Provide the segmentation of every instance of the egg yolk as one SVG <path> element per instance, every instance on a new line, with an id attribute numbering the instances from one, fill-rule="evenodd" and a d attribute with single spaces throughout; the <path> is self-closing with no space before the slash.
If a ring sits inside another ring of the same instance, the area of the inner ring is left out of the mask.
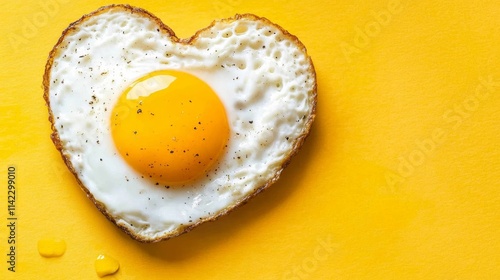
<path id="1" fill-rule="evenodd" d="M 183 183 L 200 177 L 217 161 L 227 143 L 229 134 L 229 128 L 225 109 L 217 94 L 206 83 L 194 76 L 184 72 L 169 70 L 161 70 L 149 74 L 137 80 L 123 92 L 113 110 L 111 116 L 111 131 L 116 147 L 126 162 L 145 177 L 149 177 L 158 183 L 166 184 Z"/>
<path id="2" fill-rule="evenodd" d="M 42 239 L 38 241 L 38 250 L 40 255 L 47 258 L 58 257 L 62 256 L 65 253 L 66 249 L 66 244 L 64 240 L 60 239 L 50 238 L 45 238 L 47 239 Z"/>
<path id="3" fill-rule="evenodd" d="M 95 261 L 95 269 L 98 276 L 102 278 L 103 277 L 109 275 L 115 274 L 118 270 L 120 267 L 119 262 L 110 256 L 101 254 L 102 255 L 99 255 Z"/>

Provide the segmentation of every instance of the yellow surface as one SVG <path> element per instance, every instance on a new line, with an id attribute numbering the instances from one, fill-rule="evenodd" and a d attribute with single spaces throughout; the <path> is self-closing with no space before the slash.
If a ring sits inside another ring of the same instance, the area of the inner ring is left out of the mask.
<path id="1" fill-rule="evenodd" d="M 401 1 L 399 5 L 392 0 L 286 1 L 242 1 L 238 0 L 186 1 L 129 1 L 161 17 L 181 37 L 187 37 L 217 18 L 248 12 L 267 17 L 297 35 L 307 47 L 317 69 L 319 93 L 318 118 L 303 149 L 287 169 L 278 183 L 245 206 L 216 222 L 204 225 L 190 233 L 160 244 L 140 244 L 129 238 L 103 217 L 78 187 L 49 138 L 50 128 L 42 95 L 42 76 L 47 55 L 64 28 L 82 15 L 110 2 L 100 1 L 2 1 L 0 12 L 2 18 L 0 121 L 1 181 L 0 222 L 7 225 L 7 167 L 16 166 L 16 273 L 8 271 L 9 227 L 0 226 L 0 279 L 97 279 L 94 262 L 97 255 L 104 253 L 114 256 L 122 266 L 112 279 L 500 279 L 500 135 L 500 3 L 496 0 Z M 42 258 L 37 251 L 37 241 L 45 235 L 65 239 L 67 252 L 60 258 Z"/>

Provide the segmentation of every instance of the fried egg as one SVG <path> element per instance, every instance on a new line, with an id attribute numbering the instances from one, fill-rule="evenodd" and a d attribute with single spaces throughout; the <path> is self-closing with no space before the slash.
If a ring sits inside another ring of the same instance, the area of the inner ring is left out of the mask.
<path id="1" fill-rule="evenodd" d="M 178 39 L 172 30 L 147 11 L 126 5 L 110 5 L 84 16 L 66 29 L 49 55 L 44 78 L 45 99 L 48 105 L 53 132 L 52 138 L 67 165 L 87 195 L 107 218 L 136 240 L 146 242 L 160 241 L 179 235 L 202 223 L 220 217 L 274 183 L 307 136 L 315 116 L 316 100 L 316 79 L 313 64 L 304 47 L 297 38 L 267 19 L 248 14 L 216 21 L 187 40 Z"/>

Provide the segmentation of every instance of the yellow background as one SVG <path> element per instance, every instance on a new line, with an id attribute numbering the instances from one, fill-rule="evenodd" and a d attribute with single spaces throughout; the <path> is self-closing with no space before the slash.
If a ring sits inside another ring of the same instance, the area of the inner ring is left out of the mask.
<path id="1" fill-rule="evenodd" d="M 140 244 L 125 235 L 103 217 L 78 187 L 49 138 L 50 127 L 41 84 L 47 55 L 64 29 L 81 16 L 111 2 L 104 1 L 27 0 L 1 2 L 0 87 L 0 175 L 0 279 L 97 279 L 93 263 L 98 254 L 105 253 L 118 259 L 122 267 L 113 279 L 500 279 L 500 66 L 500 4 L 497 0 L 399 1 L 386 0 L 294 1 L 242 1 L 238 0 L 186 1 L 129 1 L 157 15 L 181 37 L 188 37 L 214 20 L 247 12 L 266 17 L 298 36 L 306 46 L 316 66 L 319 92 L 318 118 L 305 145 L 278 183 L 243 207 L 216 222 L 204 225 L 185 235 L 159 244 Z M 7 272 L 7 182 L 7 165 L 17 166 L 17 273 Z M 37 240 L 48 236 L 63 238 L 67 244 L 66 255 L 55 259 L 43 259 L 37 252 Z"/>

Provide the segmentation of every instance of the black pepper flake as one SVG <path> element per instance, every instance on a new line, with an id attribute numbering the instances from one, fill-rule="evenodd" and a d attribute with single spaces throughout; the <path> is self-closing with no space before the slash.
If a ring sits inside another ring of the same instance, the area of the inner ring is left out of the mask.
<path id="1" fill-rule="evenodd" d="M 137 114 L 141 114 L 142 113 L 142 109 L 138 109 L 137 112 Z"/>
<path id="2" fill-rule="evenodd" d="M 195 154 L 195 157 L 198 157 L 199 155 L 200 154 Z"/>
<path id="3" fill-rule="evenodd" d="M 101 163 L 103 161 L 101 157 L 100 159 Z"/>
<path id="4" fill-rule="evenodd" d="M 136 135 L 138 132 L 136 131 L 132 132 Z"/>
<path id="5" fill-rule="evenodd" d="M 253 121 L 249 121 L 250 124 L 253 124 Z"/>
<path id="6" fill-rule="evenodd" d="M 170 151 L 171 154 L 175 153 L 173 152 L 175 151 Z"/>

